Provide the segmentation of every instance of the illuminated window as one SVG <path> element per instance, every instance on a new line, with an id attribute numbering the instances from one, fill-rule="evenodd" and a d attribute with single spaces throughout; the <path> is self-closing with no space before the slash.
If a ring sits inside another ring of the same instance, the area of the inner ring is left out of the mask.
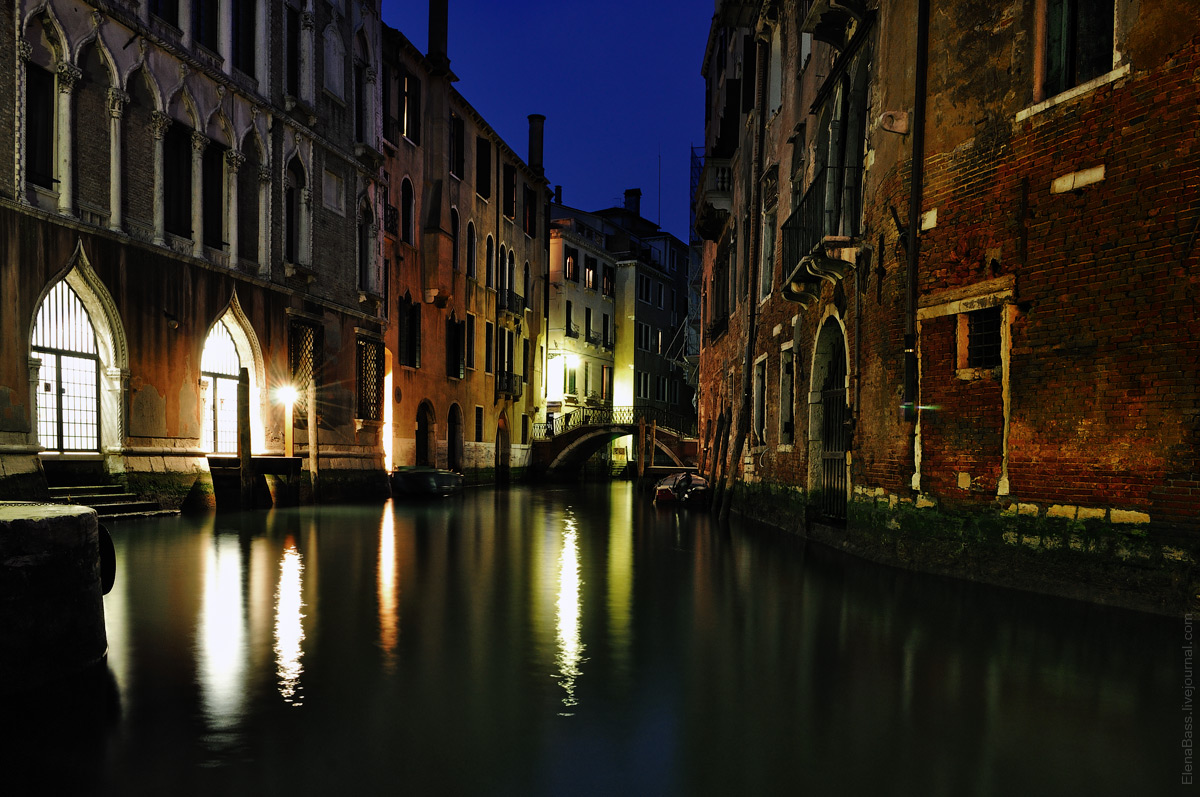
<path id="1" fill-rule="evenodd" d="M 240 367 L 240 359 L 226 323 L 222 320 L 214 324 L 206 340 L 201 363 L 201 377 L 208 381 L 207 400 L 209 411 L 205 420 L 208 433 L 205 438 L 211 452 L 223 454 L 237 453 L 237 390 Z"/>
<path id="2" fill-rule="evenodd" d="M 99 359 L 95 333 L 84 306 L 72 288 L 61 280 L 48 294 L 39 309 L 35 322 L 31 345 L 33 356 L 41 361 L 37 389 L 37 425 L 40 444 L 49 451 L 99 451 L 99 408 Z"/>

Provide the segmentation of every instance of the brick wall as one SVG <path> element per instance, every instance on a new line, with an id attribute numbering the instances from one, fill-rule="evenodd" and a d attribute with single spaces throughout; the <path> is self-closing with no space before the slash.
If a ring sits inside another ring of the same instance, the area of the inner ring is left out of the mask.
<path id="1" fill-rule="evenodd" d="M 76 178 L 76 198 L 79 205 L 106 210 L 109 206 L 110 154 L 110 118 L 107 107 L 107 86 L 99 81 L 108 79 L 90 68 L 77 85 L 74 98 L 75 138 L 74 166 Z"/>

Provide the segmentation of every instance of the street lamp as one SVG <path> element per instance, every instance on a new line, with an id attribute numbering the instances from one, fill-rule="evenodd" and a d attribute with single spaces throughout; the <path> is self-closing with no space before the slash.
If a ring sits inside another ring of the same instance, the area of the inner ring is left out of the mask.
<path id="1" fill-rule="evenodd" d="M 277 392 L 278 397 L 285 405 L 285 427 L 284 432 L 285 456 L 294 457 L 294 439 L 293 435 L 294 419 L 294 405 L 298 397 L 298 391 L 292 386 L 288 385 L 280 388 Z"/>

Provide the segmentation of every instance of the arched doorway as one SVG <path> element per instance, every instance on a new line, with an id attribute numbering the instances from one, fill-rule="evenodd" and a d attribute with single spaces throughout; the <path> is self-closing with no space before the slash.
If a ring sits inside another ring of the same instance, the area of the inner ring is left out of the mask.
<path id="1" fill-rule="evenodd" d="M 436 466 L 436 441 L 434 436 L 436 428 L 435 416 L 432 407 L 428 401 L 423 401 L 418 408 L 416 421 L 415 462 L 416 466 Z"/>
<path id="2" fill-rule="evenodd" d="M 60 452 L 100 452 L 101 394 L 101 364 L 96 333 L 83 303 L 65 279 L 59 281 L 44 298 L 37 313 L 31 340 L 31 355 L 40 361 L 38 382 L 37 423 L 39 442 L 45 449 Z"/>
<path id="3" fill-rule="evenodd" d="M 462 413 L 458 404 L 452 404 L 448 416 L 447 447 L 447 469 L 461 473 L 463 469 L 464 441 L 464 422 Z"/>
<path id="4" fill-rule="evenodd" d="M 496 482 L 502 484 L 508 482 L 510 474 L 511 448 L 510 437 L 506 417 L 502 414 L 498 420 L 497 427 L 495 449 L 495 466 Z"/>
<path id="5" fill-rule="evenodd" d="M 848 489 L 848 465 L 846 456 L 849 445 L 849 413 L 847 403 L 847 357 L 844 331 L 836 317 L 827 317 L 821 326 L 815 346 L 811 373 L 809 415 L 809 490 L 816 495 L 819 514 L 826 521 L 843 522 L 846 517 Z"/>
<path id="6" fill-rule="evenodd" d="M 203 442 L 210 452 L 222 454 L 232 454 L 237 452 L 238 415 L 237 410 L 237 390 L 241 361 L 230 331 L 224 320 L 219 320 L 213 326 L 206 339 L 201 364 L 201 376 L 205 386 L 205 412 Z"/>

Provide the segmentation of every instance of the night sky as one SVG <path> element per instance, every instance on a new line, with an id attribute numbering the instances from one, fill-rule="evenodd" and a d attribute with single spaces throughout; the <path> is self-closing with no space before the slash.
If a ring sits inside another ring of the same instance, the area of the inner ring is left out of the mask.
<path id="1" fill-rule="evenodd" d="M 714 5 L 710 0 L 577 0 L 501 2 L 494 0 L 450 0 L 448 48 L 452 70 L 459 79 L 456 87 L 523 159 L 528 155 L 528 113 L 546 114 L 544 162 L 550 185 L 563 185 L 563 203 L 589 211 L 621 204 L 625 188 L 642 188 L 642 215 L 687 242 L 690 146 L 703 144 L 704 84 L 699 73 Z M 426 53 L 428 34 L 428 0 L 383 0 L 383 19 Z M 661 197 L 658 186 L 661 154 Z"/>

